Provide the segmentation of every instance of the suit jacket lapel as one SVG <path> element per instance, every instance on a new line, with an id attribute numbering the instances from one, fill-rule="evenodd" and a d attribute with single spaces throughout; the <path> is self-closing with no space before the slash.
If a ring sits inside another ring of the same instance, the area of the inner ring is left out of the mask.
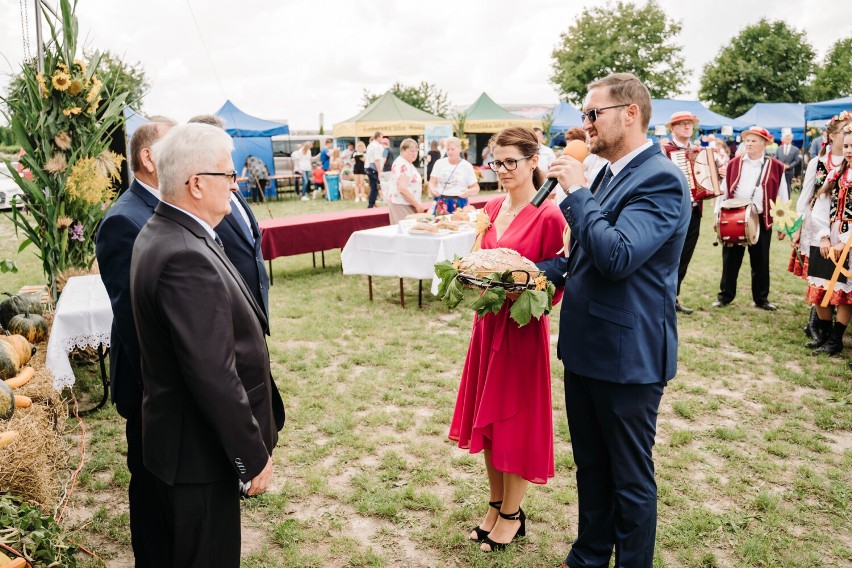
<path id="1" fill-rule="evenodd" d="M 129 191 L 144 202 L 153 210 L 158 205 L 160 200 L 144 187 L 136 180 L 134 179 L 130 186 Z"/>
<path id="2" fill-rule="evenodd" d="M 651 146 L 632 159 L 618 174 L 614 176 L 607 186 L 601 191 L 597 192 L 596 199 L 599 203 L 603 202 L 605 198 L 609 196 L 617 185 L 630 174 L 633 168 L 645 162 L 650 156 L 661 152 L 659 145 L 653 144 Z"/>
<path id="3" fill-rule="evenodd" d="M 255 217 L 251 214 L 251 210 L 248 204 L 240 193 L 241 192 L 236 192 L 235 197 L 246 212 L 249 220 L 249 227 L 255 240 L 255 242 L 259 239 L 260 233 Z"/>
<path id="4" fill-rule="evenodd" d="M 222 249 L 196 221 L 177 209 L 162 203 L 155 208 L 155 212 L 181 225 L 198 238 L 203 240 L 206 245 L 221 261 L 238 285 L 241 291 L 254 310 L 264 330 L 268 330 L 268 321 L 264 312 L 248 289 L 242 277 L 227 257 Z"/>

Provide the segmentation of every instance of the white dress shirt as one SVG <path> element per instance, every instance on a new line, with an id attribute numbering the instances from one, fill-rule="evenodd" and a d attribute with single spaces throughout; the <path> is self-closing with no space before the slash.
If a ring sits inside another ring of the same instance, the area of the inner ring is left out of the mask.
<path id="1" fill-rule="evenodd" d="M 765 156 L 756 160 L 744 155 L 741 162 L 741 167 L 739 180 L 733 194 L 730 198 L 741 198 L 751 200 L 755 205 L 758 214 L 762 214 L 765 206 L 770 206 L 763 203 L 763 191 L 760 183 L 762 175 L 767 175 L 764 171 L 764 164 L 768 170 L 769 158 Z M 781 202 L 789 200 L 789 193 L 785 178 L 782 174 L 776 201 Z M 717 215 L 720 211 L 722 202 L 726 200 L 727 186 L 727 179 L 723 179 L 722 184 L 722 194 L 717 198 L 714 210 Z"/>

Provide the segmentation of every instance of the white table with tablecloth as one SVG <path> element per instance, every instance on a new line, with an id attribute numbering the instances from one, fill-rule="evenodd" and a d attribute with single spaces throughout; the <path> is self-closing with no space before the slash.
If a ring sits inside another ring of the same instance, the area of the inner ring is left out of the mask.
<path id="1" fill-rule="evenodd" d="M 396 277 L 400 279 L 400 294 L 401 302 L 404 308 L 404 297 L 402 287 L 402 278 L 412 278 L 420 280 L 422 293 L 422 280 L 432 280 L 431 292 L 437 294 L 438 280 L 434 272 L 434 265 L 440 261 L 453 259 L 456 255 L 464 256 L 469 253 L 475 240 L 475 234 L 473 230 L 452 231 L 441 234 L 409 234 L 399 224 L 353 232 L 341 253 L 343 273 L 349 275 L 367 275 L 370 288 L 370 299 L 372 299 L 372 276 Z"/>

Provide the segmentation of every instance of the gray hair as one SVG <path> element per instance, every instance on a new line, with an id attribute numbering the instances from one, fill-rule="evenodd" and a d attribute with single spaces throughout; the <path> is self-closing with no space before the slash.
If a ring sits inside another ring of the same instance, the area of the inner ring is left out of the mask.
<path id="1" fill-rule="evenodd" d="M 207 114 L 200 114 L 202 115 L 197 115 L 189 119 L 187 123 L 198 123 L 211 125 L 221 129 L 225 129 L 225 121 L 219 117 L 215 115 Z"/>
<path id="2" fill-rule="evenodd" d="M 452 136 L 445 139 L 445 147 L 447 147 L 451 144 L 457 144 L 461 149 L 461 141 L 458 137 Z"/>
<path id="3" fill-rule="evenodd" d="M 192 176 L 215 168 L 223 154 L 230 155 L 234 148 L 233 140 L 225 131 L 212 125 L 197 123 L 191 123 L 173 127 L 169 133 L 152 146 L 152 151 L 158 170 L 159 190 L 164 198 L 176 198 L 188 179 Z"/>

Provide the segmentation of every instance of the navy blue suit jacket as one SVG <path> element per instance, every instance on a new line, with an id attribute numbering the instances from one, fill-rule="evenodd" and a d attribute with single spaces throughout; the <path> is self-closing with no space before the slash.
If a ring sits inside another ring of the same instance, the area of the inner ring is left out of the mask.
<path id="1" fill-rule="evenodd" d="M 130 299 L 130 275 L 131 255 L 135 241 L 141 229 L 153 214 L 154 209 L 160 201 L 134 179 L 128 189 L 112 205 L 101 222 L 96 238 L 96 253 L 101 277 L 110 298 L 113 312 L 110 346 L 110 368 L 112 399 L 122 414 L 126 413 L 124 408 L 141 408 L 142 397 L 139 344 Z"/>
<path id="2" fill-rule="evenodd" d="M 562 302 L 558 351 L 567 371 L 592 378 L 623 384 L 647 384 L 667 381 L 675 376 L 677 363 L 677 332 L 675 307 L 678 265 L 691 213 L 689 191 L 683 175 L 674 164 L 663 155 L 658 145 L 654 145 L 639 154 L 602 190 L 594 194 L 585 187 L 567 196 L 559 205 L 571 229 L 572 250 L 569 259 L 556 259 L 539 264 L 557 286 L 564 282 L 565 290 Z M 591 186 L 596 189 L 604 176 L 605 167 Z"/>
<path id="3" fill-rule="evenodd" d="M 269 281 L 261 249 L 260 231 L 252 210 L 238 192 L 234 194 L 246 212 L 250 222 L 250 228 L 254 237 L 254 242 L 249 241 L 235 218 L 240 213 L 235 209 L 222 220 L 214 230 L 223 242 L 226 255 L 244 279 L 248 287 L 258 304 L 264 310 L 264 314 L 268 319 L 268 293 Z M 264 329 L 265 333 L 269 334 L 268 324 Z"/>

